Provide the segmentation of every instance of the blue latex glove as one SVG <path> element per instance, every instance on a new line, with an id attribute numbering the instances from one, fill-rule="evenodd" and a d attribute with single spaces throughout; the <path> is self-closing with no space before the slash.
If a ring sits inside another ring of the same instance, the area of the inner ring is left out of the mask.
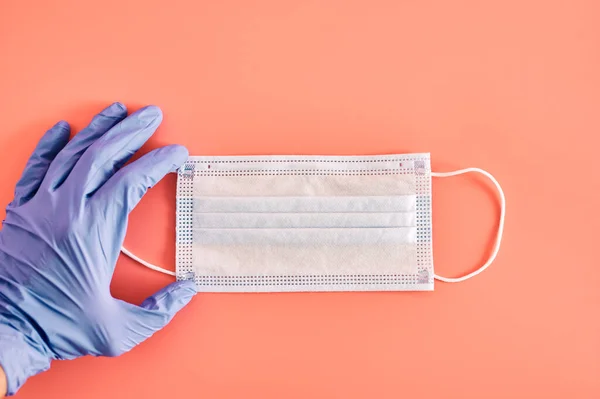
<path id="1" fill-rule="evenodd" d="M 84 355 L 115 356 L 127 352 L 167 324 L 179 310 L 189 302 L 197 291 L 192 281 L 176 282 L 163 289 L 137 306 L 112 298 L 109 286 L 125 234 L 129 212 L 135 207 L 147 190 L 168 173 L 176 170 L 188 157 L 187 149 L 180 146 L 169 146 L 155 150 L 123 168 L 125 163 L 152 135 L 162 120 L 161 110 L 151 105 L 128 116 L 124 105 L 115 103 L 97 115 L 88 126 L 69 141 L 69 125 L 60 121 L 44 135 L 27 164 L 24 172 L 16 187 L 14 200 L 8 205 L 6 219 L 0 232 L 0 363 L 7 376 L 8 394 L 14 394 L 28 377 L 47 369 L 52 359 L 73 359 Z"/>

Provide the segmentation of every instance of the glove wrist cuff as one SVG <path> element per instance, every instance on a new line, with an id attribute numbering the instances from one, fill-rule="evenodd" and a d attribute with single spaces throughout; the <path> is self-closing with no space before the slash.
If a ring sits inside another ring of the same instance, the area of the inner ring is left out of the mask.
<path id="1" fill-rule="evenodd" d="M 37 350 L 34 345 L 29 344 L 27 337 L 12 327 L 5 324 L 0 319 L 0 366 L 4 371 L 7 381 L 7 395 L 11 395 L 15 394 L 28 378 L 41 372 L 47 370 L 50 366 L 51 359 L 45 355 L 43 350 Z"/>

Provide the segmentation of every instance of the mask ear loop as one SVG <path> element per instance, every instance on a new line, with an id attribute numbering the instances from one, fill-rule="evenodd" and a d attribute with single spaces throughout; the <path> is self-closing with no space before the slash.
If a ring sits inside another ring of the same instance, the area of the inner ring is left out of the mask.
<path id="1" fill-rule="evenodd" d="M 461 282 L 471 278 L 479 274 L 488 268 L 495 259 L 499 251 L 504 228 L 506 206 L 504 193 L 498 181 L 487 171 L 477 168 L 467 168 L 449 172 L 432 172 L 431 177 L 447 177 L 459 175 L 472 172 L 479 173 L 491 180 L 500 195 L 500 202 L 501 206 L 499 224 L 495 244 L 492 253 L 486 262 L 478 269 L 466 275 L 455 278 L 450 278 L 437 275 L 434 275 L 435 279 L 445 282 L 452 283 Z"/>
<path id="2" fill-rule="evenodd" d="M 159 272 L 165 274 L 173 276 L 176 276 L 176 273 L 172 271 L 165 269 L 150 263 L 140 258 L 131 252 L 123 246 L 122 245 L 121 251 L 123 254 L 136 261 L 148 268 Z"/>

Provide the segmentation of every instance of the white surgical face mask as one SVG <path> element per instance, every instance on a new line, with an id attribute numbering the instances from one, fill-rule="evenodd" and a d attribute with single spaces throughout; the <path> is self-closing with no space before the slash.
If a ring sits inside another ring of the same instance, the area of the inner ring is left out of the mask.
<path id="1" fill-rule="evenodd" d="M 194 279 L 199 291 L 218 292 L 339 291 L 433 290 L 435 279 L 450 282 L 462 281 L 479 273 L 488 267 L 497 255 L 503 230 L 505 207 L 504 195 L 497 181 L 488 172 L 473 168 L 447 173 L 431 173 L 429 153 L 373 156 L 267 156 L 191 157 L 178 173 L 177 198 L 177 229 L 176 274 L 145 262 L 123 248 L 123 252 L 153 269 L 175 275 L 179 279 Z M 500 223 L 494 249 L 488 261 L 476 271 L 460 278 L 445 278 L 434 274 L 432 250 L 431 215 L 431 176 L 444 177 L 476 171 L 492 180 L 499 192 L 501 201 Z"/>

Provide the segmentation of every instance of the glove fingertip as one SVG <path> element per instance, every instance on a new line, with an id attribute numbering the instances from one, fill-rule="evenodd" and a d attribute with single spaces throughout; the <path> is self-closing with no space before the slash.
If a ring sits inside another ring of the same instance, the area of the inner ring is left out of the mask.
<path id="1" fill-rule="evenodd" d="M 187 160 L 189 156 L 189 152 L 188 152 L 187 148 L 181 145 L 171 145 L 165 148 L 167 148 L 169 152 L 169 156 L 172 164 L 168 172 L 174 172 L 182 166 Z"/>
<path id="2" fill-rule="evenodd" d="M 70 131 L 70 125 L 68 122 L 64 120 L 61 120 L 57 122 L 54 127 L 58 129 L 67 130 L 65 131 Z"/>
<path id="3" fill-rule="evenodd" d="M 194 296 L 197 292 L 197 287 L 194 281 L 195 280 L 183 280 L 173 283 L 174 286 L 176 284 L 179 289 L 184 290 L 193 294 Z"/>
<path id="4" fill-rule="evenodd" d="M 145 123 L 150 127 L 157 127 L 161 123 L 163 119 L 163 115 L 162 110 L 157 106 L 153 105 L 149 105 L 140 109 L 133 114 L 134 120 Z"/>
<path id="5" fill-rule="evenodd" d="M 190 302 L 197 292 L 195 283 L 188 281 L 179 281 L 174 283 L 173 283 L 146 299 L 141 305 L 141 307 L 147 310 L 160 311 L 172 314 L 177 312 Z"/>
<path id="6" fill-rule="evenodd" d="M 178 311 L 190 302 L 193 297 L 197 294 L 197 290 L 196 285 L 193 281 L 179 281 L 171 285 L 175 287 L 170 291 L 170 296 L 175 301 L 169 306 L 177 308 L 176 311 Z"/>
<path id="7" fill-rule="evenodd" d="M 117 109 L 119 109 L 126 112 L 127 110 L 126 106 L 123 103 L 119 102 L 113 102 L 115 103 L 111 104 L 111 107 L 113 107 Z"/>
<path id="8" fill-rule="evenodd" d="M 99 132 L 105 132 L 111 128 L 115 123 L 121 120 L 127 116 L 127 109 L 125 105 L 119 102 L 115 102 L 105 108 L 98 114 L 93 118 L 91 124 L 95 123 L 102 128 L 95 131 Z"/>
<path id="9" fill-rule="evenodd" d="M 69 123 L 63 120 L 60 120 L 51 127 L 45 134 L 40 141 L 40 144 L 49 144 L 49 147 L 52 148 L 51 153 L 53 157 L 65 146 L 69 139 L 70 133 L 70 127 Z"/>

